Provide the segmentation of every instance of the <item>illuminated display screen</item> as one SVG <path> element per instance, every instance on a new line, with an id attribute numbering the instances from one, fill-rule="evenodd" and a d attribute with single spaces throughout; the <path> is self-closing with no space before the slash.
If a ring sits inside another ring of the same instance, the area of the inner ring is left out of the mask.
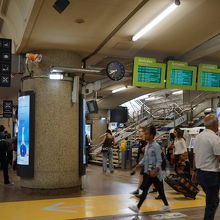
<path id="1" fill-rule="evenodd" d="M 160 83 L 161 81 L 161 68 L 152 67 L 144 66 L 138 66 L 138 82 L 142 82 L 155 83 Z"/>
<path id="2" fill-rule="evenodd" d="M 172 69 L 171 72 L 171 76 L 170 83 L 174 85 L 188 85 L 188 86 L 192 85 L 193 71 L 188 70 Z"/>
<path id="3" fill-rule="evenodd" d="M 17 164 L 22 165 L 29 165 L 29 155 L 30 135 L 30 96 L 26 95 L 28 96 L 23 96 L 19 97 L 18 108 L 18 141 L 17 160 Z"/>
<path id="4" fill-rule="evenodd" d="M 208 87 L 220 87 L 220 73 L 204 72 L 202 72 L 201 85 L 201 86 Z"/>
<path id="5" fill-rule="evenodd" d="M 166 88 L 176 89 L 189 90 L 196 90 L 196 85 L 197 71 L 197 67 L 193 66 L 188 66 L 188 63 L 186 62 L 177 61 L 169 60 L 167 66 L 167 71 Z"/>
<path id="6" fill-rule="evenodd" d="M 165 86 L 166 64 L 162 63 L 158 63 L 157 64 L 156 59 L 152 58 L 136 57 L 135 57 L 134 61 L 133 78 L 133 86 L 142 87 L 160 88 L 164 88 Z"/>

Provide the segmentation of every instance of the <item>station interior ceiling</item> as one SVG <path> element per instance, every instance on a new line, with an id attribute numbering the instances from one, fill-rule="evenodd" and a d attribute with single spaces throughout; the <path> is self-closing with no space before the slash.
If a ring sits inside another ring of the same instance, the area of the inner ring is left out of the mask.
<path id="1" fill-rule="evenodd" d="M 220 65 L 220 42 L 220 21 L 220 0 L 181 0 L 181 6 L 159 24 L 137 41 L 131 41 L 131 37 L 147 23 L 171 3 L 175 1 L 171 0 L 76 0 L 71 0 L 67 8 L 60 14 L 53 7 L 55 0 L 0 0 L 0 37 L 10 38 L 13 39 L 13 53 L 22 54 L 32 51 L 39 51 L 45 49 L 54 49 L 71 50 L 79 54 L 82 59 L 94 53 L 86 62 L 86 68 L 98 68 L 105 69 L 107 64 L 111 61 L 116 60 L 124 64 L 126 71 L 127 80 L 115 82 L 98 92 L 99 104 L 101 108 L 112 108 L 139 96 L 150 93 L 159 91 L 159 89 L 151 88 L 139 88 L 131 86 L 133 59 L 136 56 L 151 57 L 156 58 L 160 62 L 166 62 L 168 58 L 171 58 L 188 62 L 192 65 L 197 65 L 200 63 L 204 63 Z M 16 97 L 20 86 L 20 75 L 15 75 L 12 79 L 12 88 L 0 88 L 0 99 L 7 98 Z M 85 80 L 87 84 L 107 77 L 104 73 L 100 76 L 94 75 L 86 75 Z M 122 86 L 130 86 L 129 88 L 119 93 L 112 94 L 112 90 Z M 118 31 L 114 31 L 119 26 Z M 178 96 L 175 96 L 178 102 Z"/>

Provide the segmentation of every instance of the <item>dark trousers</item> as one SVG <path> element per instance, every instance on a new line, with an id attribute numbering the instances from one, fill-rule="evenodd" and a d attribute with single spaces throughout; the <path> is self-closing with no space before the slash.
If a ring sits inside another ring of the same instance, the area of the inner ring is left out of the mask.
<path id="1" fill-rule="evenodd" d="M 141 195 L 140 200 L 138 204 L 138 207 L 139 209 L 142 205 L 147 196 L 150 186 L 153 184 L 158 192 L 161 198 L 164 203 L 164 205 L 168 206 L 168 204 L 164 191 L 163 187 L 161 185 L 161 181 L 157 178 L 159 177 L 151 177 L 150 175 L 146 174 L 144 174 L 143 178 L 143 182 L 141 188 L 143 191 Z"/>
<path id="2" fill-rule="evenodd" d="M 214 220 L 215 214 L 217 209 L 219 205 L 219 197 L 220 179 L 220 173 L 214 172 L 203 171 L 199 170 L 197 173 L 197 178 L 199 185 L 201 185 L 202 188 L 206 195 L 206 206 L 205 211 L 204 220 Z"/>
<path id="3" fill-rule="evenodd" d="M 9 183 L 8 167 L 8 163 L 7 156 L 6 152 L 0 152 L 0 161 L 2 166 L 4 179 L 4 183 L 7 184 Z"/>

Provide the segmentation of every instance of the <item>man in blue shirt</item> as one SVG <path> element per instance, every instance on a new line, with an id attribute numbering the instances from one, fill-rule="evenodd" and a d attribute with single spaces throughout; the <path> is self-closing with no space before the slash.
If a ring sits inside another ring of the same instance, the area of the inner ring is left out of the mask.
<path id="1" fill-rule="evenodd" d="M 164 203 L 164 206 L 158 211 L 170 211 L 170 208 L 165 195 L 163 188 L 161 187 L 160 180 L 162 180 L 161 165 L 162 164 L 161 149 L 160 145 L 154 140 L 154 138 L 156 134 L 156 130 L 154 126 L 149 126 L 151 127 L 146 128 L 145 135 L 146 140 L 148 144 L 145 149 L 145 153 L 143 158 L 137 166 L 132 170 L 132 174 L 134 174 L 138 167 L 144 166 L 144 173 L 142 187 L 143 191 L 140 198 L 138 205 L 133 205 L 128 208 L 137 213 L 138 213 L 141 207 L 147 196 L 150 187 L 153 183 L 156 188 L 161 198 Z"/>

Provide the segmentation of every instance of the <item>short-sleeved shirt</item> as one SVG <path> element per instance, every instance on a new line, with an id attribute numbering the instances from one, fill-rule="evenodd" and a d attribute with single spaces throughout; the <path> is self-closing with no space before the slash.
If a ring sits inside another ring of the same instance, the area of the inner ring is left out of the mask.
<path id="1" fill-rule="evenodd" d="M 195 157 L 196 168 L 204 171 L 219 172 L 220 172 L 220 165 L 218 160 L 216 156 L 220 154 L 220 139 L 213 131 L 209 129 L 205 129 L 203 132 L 198 135 L 195 141 L 195 145 L 194 149 Z"/>
<path id="2" fill-rule="evenodd" d="M 184 153 L 187 152 L 187 148 L 185 140 L 182 138 L 178 139 L 175 139 L 174 144 L 175 148 L 174 149 L 174 153 L 175 155 L 179 155 Z"/>

